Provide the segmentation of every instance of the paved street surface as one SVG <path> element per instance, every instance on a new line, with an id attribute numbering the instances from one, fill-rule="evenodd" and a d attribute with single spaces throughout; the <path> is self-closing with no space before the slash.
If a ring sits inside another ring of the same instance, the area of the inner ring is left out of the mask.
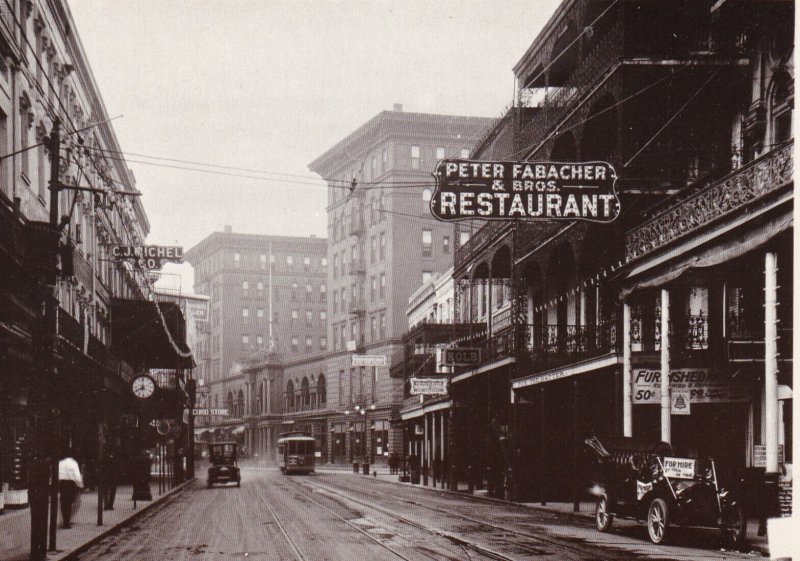
<path id="1" fill-rule="evenodd" d="M 716 533 L 692 531 L 676 532 L 674 545 L 656 547 L 647 542 L 644 527 L 626 523 L 617 531 L 604 535 L 595 531 L 589 520 L 507 504 L 479 500 L 341 472 L 302 476 L 285 476 L 270 468 L 244 468 L 241 489 L 232 486 L 207 489 L 203 478 L 138 519 L 133 524 L 108 537 L 76 558 L 82 560 L 174 561 L 216 559 L 349 561 L 356 558 L 368 561 L 397 560 L 555 560 L 705 560 L 758 558 L 753 554 L 723 552 L 716 547 Z"/>

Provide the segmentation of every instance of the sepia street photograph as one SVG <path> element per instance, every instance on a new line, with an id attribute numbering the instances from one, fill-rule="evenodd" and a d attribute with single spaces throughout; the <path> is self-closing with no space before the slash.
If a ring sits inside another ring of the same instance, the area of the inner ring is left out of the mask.
<path id="1" fill-rule="evenodd" d="M 794 0 L 0 0 L 0 561 L 800 561 L 800 522 L 793 509 L 793 447 L 799 423 L 793 409 L 794 246 Z"/>

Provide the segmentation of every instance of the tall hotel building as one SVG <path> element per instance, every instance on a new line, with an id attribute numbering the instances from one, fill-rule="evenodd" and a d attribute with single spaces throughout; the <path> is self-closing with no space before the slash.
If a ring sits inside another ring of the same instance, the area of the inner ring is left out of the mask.
<path id="1" fill-rule="evenodd" d="M 334 462 L 381 461 L 392 452 L 402 453 L 401 430 L 391 431 L 389 424 L 393 406 L 398 410 L 403 397 L 402 378 L 389 376 L 392 364 L 403 360 L 402 334 L 407 330 L 406 310 L 410 294 L 437 272 L 442 273 L 453 265 L 454 226 L 434 220 L 428 209 L 433 187 L 432 172 L 438 160 L 448 157 L 468 157 L 471 146 L 491 120 L 483 118 L 403 112 L 399 104 L 392 111 L 381 112 L 308 165 L 328 182 L 328 338 L 331 348 L 326 364 L 329 435 L 328 457 Z M 353 354 L 386 356 L 386 366 L 353 366 Z"/>

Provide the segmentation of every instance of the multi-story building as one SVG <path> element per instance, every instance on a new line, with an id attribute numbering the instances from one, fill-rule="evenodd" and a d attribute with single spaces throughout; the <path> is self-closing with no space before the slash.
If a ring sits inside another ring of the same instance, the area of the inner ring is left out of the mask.
<path id="1" fill-rule="evenodd" d="M 401 453 L 400 431 L 389 431 L 390 408 L 402 399 L 402 382 L 388 375 L 392 360 L 402 360 L 402 335 L 408 327 L 405 312 L 409 296 L 419 285 L 452 266 L 454 241 L 453 226 L 433 220 L 428 208 L 433 189 L 432 171 L 440 158 L 468 156 L 470 147 L 489 120 L 484 118 L 408 113 L 396 104 L 394 110 L 381 112 L 308 165 L 328 182 L 329 271 L 328 336 L 331 347 L 326 369 L 329 407 L 338 413 L 332 420 L 329 456 L 333 461 L 347 462 L 360 458 L 382 461 L 391 452 Z M 386 366 L 353 366 L 352 354 L 387 356 Z"/>
<path id="2" fill-rule="evenodd" d="M 451 386 L 454 426 L 450 459 L 457 467 L 454 479 L 485 479 L 491 494 L 512 493 L 519 499 L 582 501 L 588 473 L 578 468 L 582 439 L 595 434 L 655 438 L 717 458 L 723 480 L 743 469 L 765 473 L 766 489 L 774 489 L 781 460 L 791 464 L 791 408 L 793 140 L 793 2 L 593 2 L 565 0 L 515 67 L 519 88 L 515 105 L 473 151 L 472 158 L 490 160 L 607 161 L 615 166 L 622 213 L 611 225 L 563 221 L 474 224 L 472 237 L 455 251 L 456 309 L 485 326 L 485 334 L 463 344 L 482 348 L 481 364 L 456 370 Z"/>
<path id="3" fill-rule="evenodd" d="M 305 376 L 282 370 L 289 365 L 308 363 L 328 350 L 327 319 L 327 240 L 315 237 L 294 237 L 235 233 L 226 225 L 224 232 L 214 232 L 188 251 L 184 257 L 195 269 L 195 292 L 210 296 L 209 321 L 200 337 L 198 378 L 202 380 L 200 395 L 209 408 L 228 408 L 230 414 L 224 419 L 207 419 L 206 428 L 224 428 L 241 438 L 249 452 L 262 454 L 276 437 L 276 432 L 269 437 L 255 421 L 255 416 L 283 414 L 284 408 L 284 392 L 288 384 L 296 396 L 306 396 L 311 381 L 318 385 L 323 370 L 311 366 Z M 298 403 L 304 403 L 303 397 L 298 397 Z"/>
<path id="4" fill-rule="evenodd" d="M 150 226 L 140 199 L 136 195 L 136 182 L 123 157 L 67 3 L 11 0 L 0 11 L 0 262 L 0 436 L 0 482 L 10 493 L 0 492 L 0 504 L 15 508 L 31 504 L 31 559 L 45 558 L 49 464 L 59 452 L 58 445 L 70 444 L 82 462 L 97 458 L 102 433 L 124 458 L 138 453 L 146 431 L 147 417 L 138 424 L 134 415 L 148 416 L 133 404 L 130 384 L 134 376 L 151 368 L 171 369 L 164 379 L 177 388 L 159 393 L 161 397 L 176 397 L 186 369 L 194 365 L 184 343 L 180 309 L 154 299 L 148 275 L 137 263 L 112 260 L 113 247 L 144 245 Z M 56 185 L 50 183 L 53 158 L 59 163 Z M 53 131 L 60 123 L 60 141 L 56 155 Z M 37 442 L 55 442 L 57 447 L 45 451 Z M 57 206 L 52 204 L 51 189 L 57 187 Z M 158 414 L 180 414 L 160 408 Z M 59 425 L 61 443 L 53 433 Z"/>
<path id="5" fill-rule="evenodd" d="M 411 481 L 446 486 L 449 476 L 449 443 L 452 429 L 451 416 L 452 400 L 448 392 L 442 395 L 412 394 L 412 380 L 431 378 L 446 380 L 452 376 L 454 367 L 446 363 L 443 354 L 445 349 L 457 346 L 459 341 L 467 340 L 485 327 L 479 323 L 455 322 L 453 269 L 452 268 L 418 288 L 409 298 L 407 309 L 408 331 L 403 335 L 404 350 L 403 361 L 394 367 L 404 383 L 403 402 L 398 416 L 404 431 L 403 465 L 409 464 L 408 458 L 412 458 Z"/>

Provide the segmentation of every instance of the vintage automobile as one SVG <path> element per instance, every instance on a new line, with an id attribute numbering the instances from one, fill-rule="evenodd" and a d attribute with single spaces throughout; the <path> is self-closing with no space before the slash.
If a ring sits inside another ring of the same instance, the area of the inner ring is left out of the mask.
<path id="1" fill-rule="evenodd" d="M 650 540 L 657 545 L 669 539 L 671 525 L 713 528 L 720 530 L 724 546 L 739 548 L 745 544 L 747 521 L 743 503 L 737 493 L 720 487 L 714 460 L 700 456 L 677 455 L 670 444 L 664 442 L 620 437 L 600 439 L 593 437 L 584 441 L 596 460 L 596 528 L 602 532 L 610 531 L 615 517 L 636 519 L 645 522 Z"/>
<path id="2" fill-rule="evenodd" d="M 209 443 L 209 457 L 211 464 L 208 469 L 207 482 L 207 487 L 210 488 L 216 483 L 226 483 L 235 482 L 237 487 L 240 487 L 241 479 L 240 470 L 237 464 L 238 455 L 237 452 L 237 446 L 235 442 L 217 442 L 213 443 Z"/>

